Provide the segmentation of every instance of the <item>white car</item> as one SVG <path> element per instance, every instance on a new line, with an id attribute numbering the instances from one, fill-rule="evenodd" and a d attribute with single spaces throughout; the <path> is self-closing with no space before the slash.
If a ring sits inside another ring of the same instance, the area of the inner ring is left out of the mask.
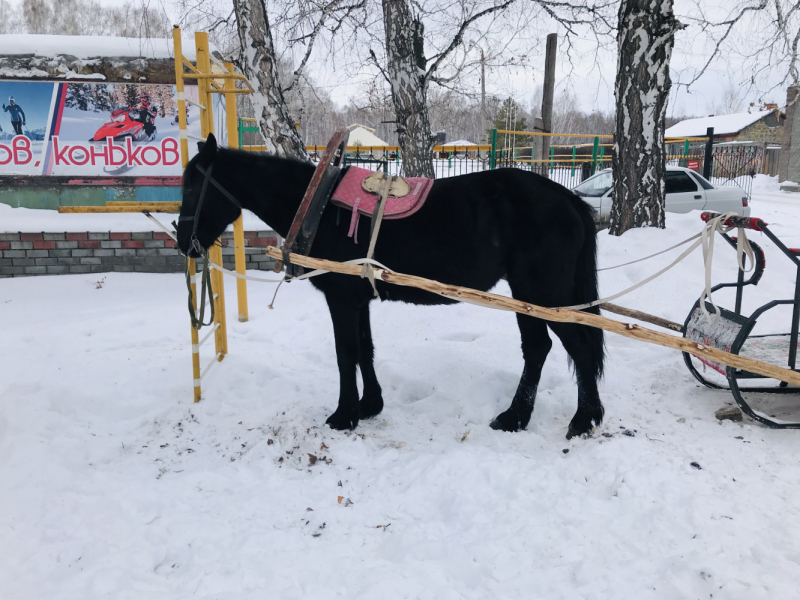
<path id="1" fill-rule="evenodd" d="M 747 194 L 740 188 L 735 186 L 725 187 L 715 187 L 695 171 L 683 167 L 666 166 L 666 212 L 687 213 L 693 210 L 711 211 L 720 213 L 733 212 L 748 218 L 751 211 Z M 604 169 L 575 187 L 573 191 L 596 210 L 595 219 L 606 223 L 610 218 L 613 190 L 612 186 L 613 182 L 611 169 Z"/>

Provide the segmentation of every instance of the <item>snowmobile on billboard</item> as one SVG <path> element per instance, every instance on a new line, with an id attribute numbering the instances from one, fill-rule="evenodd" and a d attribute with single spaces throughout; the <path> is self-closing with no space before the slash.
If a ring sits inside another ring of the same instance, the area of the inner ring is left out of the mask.
<path id="1" fill-rule="evenodd" d="M 112 111 L 110 121 L 102 125 L 95 133 L 89 142 L 101 142 L 110 137 L 115 141 L 123 141 L 129 138 L 133 141 L 145 143 L 155 140 L 157 133 L 157 128 L 155 124 L 157 113 L 151 110 L 149 93 L 140 94 L 138 107 L 119 107 Z M 119 175 L 131 169 L 133 166 L 124 165 L 115 169 L 103 169 L 107 174 Z"/>
<path id="2" fill-rule="evenodd" d="M 154 117 L 146 117 L 142 120 L 142 109 L 126 107 L 114 110 L 111 114 L 111 120 L 100 127 L 89 141 L 96 142 L 101 142 L 110 137 L 116 141 L 130 137 L 133 141 L 142 142 L 153 141 L 158 133 L 154 121 Z"/>

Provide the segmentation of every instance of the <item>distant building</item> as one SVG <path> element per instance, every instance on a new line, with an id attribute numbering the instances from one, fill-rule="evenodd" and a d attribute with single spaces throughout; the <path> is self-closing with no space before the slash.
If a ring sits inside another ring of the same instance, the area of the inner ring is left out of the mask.
<path id="1" fill-rule="evenodd" d="M 372 148 L 381 148 L 389 145 L 374 134 L 375 129 L 358 124 L 353 124 L 347 129 L 350 129 L 347 144 L 348 147 L 362 147 L 366 150 Z"/>
<path id="2" fill-rule="evenodd" d="M 457 140 L 455 141 L 449 142 L 436 147 L 441 149 L 439 152 L 439 158 L 447 158 L 451 154 L 462 155 L 472 159 L 478 156 L 478 145 L 467 140 Z"/>
<path id="3" fill-rule="evenodd" d="M 707 128 L 713 127 L 715 141 L 726 142 L 764 142 L 780 144 L 783 136 L 784 125 L 786 114 L 774 105 L 768 105 L 768 110 L 750 113 L 739 113 L 698 118 L 684 120 L 669 128 L 665 132 L 665 137 L 671 138 L 701 137 L 706 135 Z"/>

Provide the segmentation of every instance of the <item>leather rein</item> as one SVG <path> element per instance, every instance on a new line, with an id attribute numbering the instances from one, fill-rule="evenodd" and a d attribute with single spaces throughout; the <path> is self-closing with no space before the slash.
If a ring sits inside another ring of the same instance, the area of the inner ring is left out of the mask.
<path id="1" fill-rule="evenodd" d="M 242 209 L 241 203 L 217 181 L 211 175 L 213 168 L 213 162 L 206 171 L 200 164 L 195 166 L 204 177 L 199 199 L 194 215 L 188 216 L 179 216 L 178 222 L 193 221 L 193 226 L 189 246 L 187 250 L 185 265 L 185 274 L 188 293 L 188 308 L 192 325 L 195 330 L 199 330 L 203 327 L 211 325 L 214 321 L 215 311 L 209 263 L 208 251 L 202 247 L 197 237 L 200 213 L 204 202 L 209 183 L 219 190 L 222 194 L 238 208 Z M 192 287 L 192 276 L 190 272 L 190 259 L 188 254 L 192 249 L 203 258 L 203 268 L 201 276 L 200 311 L 196 313 Z M 206 296 L 210 306 L 210 317 L 207 323 L 203 322 L 205 312 Z M 178 226 L 174 220 L 172 223 L 177 233 Z"/>

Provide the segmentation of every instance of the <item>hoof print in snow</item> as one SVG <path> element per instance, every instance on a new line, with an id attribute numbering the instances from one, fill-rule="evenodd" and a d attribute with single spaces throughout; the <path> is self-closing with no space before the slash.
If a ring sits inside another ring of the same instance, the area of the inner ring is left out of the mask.
<path id="1" fill-rule="evenodd" d="M 720 421 L 724 420 L 739 421 L 743 421 L 743 415 L 741 409 L 737 406 L 726 406 L 715 412 L 715 417 Z"/>
<path id="2" fill-rule="evenodd" d="M 627 429 L 622 432 L 622 435 L 629 437 L 635 437 L 635 434 L 633 430 L 629 430 Z"/>
<path id="3" fill-rule="evenodd" d="M 702 470 L 702 467 L 696 462 L 691 462 L 690 465 L 693 468 L 698 470 Z"/>
<path id="4" fill-rule="evenodd" d="M 567 454 L 569 453 L 569 449 L 567 448 L 562 450 L 563 454 Z"/>

